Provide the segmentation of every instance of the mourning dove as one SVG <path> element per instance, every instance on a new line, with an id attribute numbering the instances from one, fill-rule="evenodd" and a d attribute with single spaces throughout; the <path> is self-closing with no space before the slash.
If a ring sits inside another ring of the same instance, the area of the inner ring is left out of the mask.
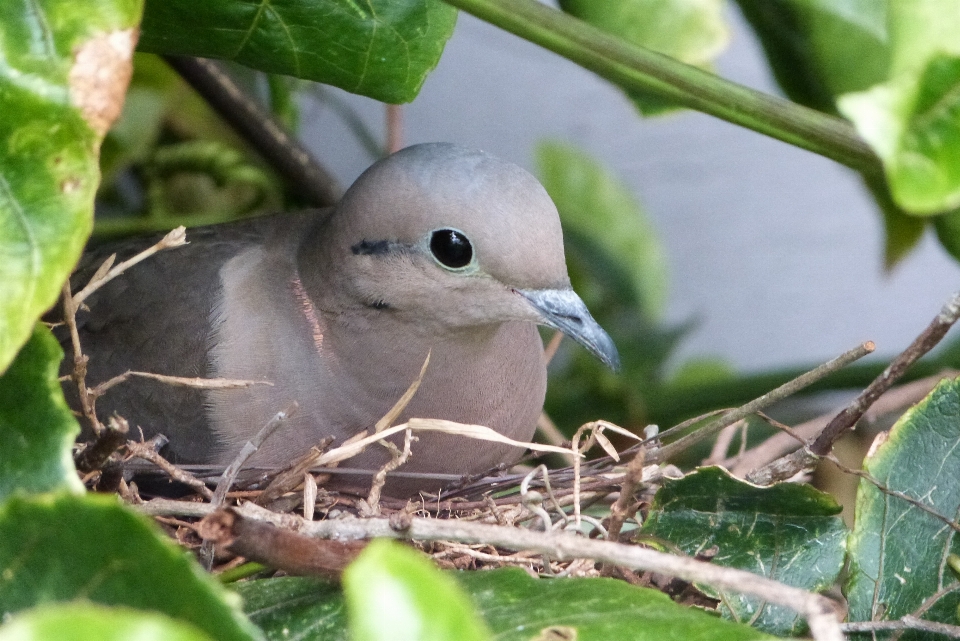
<path id="1" fill-rule="evenodd" d="M 334 436 L 334 445 L 375 424 L 415 380 L 429 352 L 431 358 L 419 388 L 400 417 L 438 418 L 486 426 L 520 442 L 531 440 L 545 398 L 546 372 L 538 323 L 561 330 L 614 369 L 619 365 L 615 346 L 571 288 L 565 263 L 560 222 L 555 206 L 540 183 L 524 169 L 483 152 L 437 142 L 408 147 L 374 164 L 358 178 L 334 209 L 272 216 L 188 231 L 189 245 L 157 255 L 131 268 L 86 300 L 89 308 L 78 313 L 81 344 L 89 359 L 89 381 L 96 383 L 131 369 L 180 376 L 271 381 L 244 389 L 193 390 L 139 378 L 111 391 L 98 402 L 99 414 L 120 413 L 148 437 L 159 432 L 171 439 L 166 454 L 178 463 L 228 463 L 274 414 L 296 400 L 300 408 L 263 445 L 248 464 L 262 467 L 283 465 L 305 453 L 323 437 Z M 518 458 L 521 448 L 431 432 L 420 434 L 404 471 L 471 475 Z M 348 465 L 376 470 L 389 457 L 383 447 L 373 446 Z M 426 481 L 407 487 L 407 491 L 433 487 Z M 147 244 L 126 246 L 129 255 Z"/>

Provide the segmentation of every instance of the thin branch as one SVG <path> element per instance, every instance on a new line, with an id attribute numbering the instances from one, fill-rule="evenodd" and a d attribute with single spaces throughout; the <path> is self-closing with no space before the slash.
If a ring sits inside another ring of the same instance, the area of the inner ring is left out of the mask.
<path id="1" fill-rule="evenodd" d="M 190 487 L 207 500 L 213 499 L 213 493 L 204 482 L 192 474 L 180 468 L 167 460 L 156 451 L 150 442 L 127 441 L 126 448 L 129 458 L 138 458 L 152 463 L 161 469 L 172 479 Z"/>
<path id="2" fill-rule="evenodd" d="M 896 621 L 876 621 L 843 623 L 841 626 L 843 631 L 849 633 L 917 630 L 944 635 L 950 638 L 960 639 L 960 626 L 953 625 L 920 619 L 910 615 L 907 615 Z"/>
<path id="3" fill-rule="evenodd" d="M 453 520 L 419 518 L 400 513 L 391 518 L 341 519 L 309 522 L 296 515 L 274 513 L 247 502 L 235 511 L 243 516 L 312 537 L 342 541 L 384 538 L 486 544 L 517 551 L 535 551 L 557 560 L 590 559 L 635 570 L 652 571 L 694 582 L 704 583 L 719 589 L 757 596 L 800 613 L 807 621 L 813 636 L 817 641 L 843 641 L 836 604 L 825 597 L 796 588 L 741 570 L 723 567 L 691 558 L 672 555 L 633 545 L 590 539 L 568 532 L 546 532 Z M 210 504 L 187 504 L 193 515 L 206 515 L 214 511 Z M 149 507 L 159 501 L 155 500 L 137 508 L 150 513 Z M 178 502 L 165 500 L 164 505 Z"/>
<path id="4" fill-rule="evenodd" d="M 312 205 L 319 207 L 331 206 L 339 200 L 340 190 L 332 174 L 323 167 L 303 145 L 287 132 L 280 122 L 267 110 L 244 93 L 229 76 L 212 60 L 168 55 L 163 57 L 210 105 L 243 138 L 281 175 L 295 194 Z"/>
<path id="5" fill-rule="evenodd" d="M 706 438 L 710 437 L 728 426 L 794 394 L 837 370 L 842 368 L 872 352 L 875 348 L 874 344 L 868 341 L 832 360 L 827 362 L 758 398 L 711 421 L 689 434 L 650 452 L 648 456 L 648 464 L 660 463 Z"/>
<path id="6" fill-rule="evenodd" d="M 815 464 L 818 459 L 828 453 L 837 439 L 855 426 L 872 404 L 899 379 L 917 360 L 936 346 L 960 317 L 960 292 L 953 295 L 926 329 L 900 354 L 890 364 L 866 389 L 832 420 L 809 446 L 781 458 L 749 475 L 749 480 L 758 484 L 767 485 L 791 477 L 798 472 Z"/>
<path id="7" fill-rule="evenodd" d="M 628 43 L 587 23 L 533 0 L 444 0 L 449 4 L 569 59 L 626 89 L 650 92 L 671 102 L 706 113 L 824 156 L 859 171 L 880 172 L 879 159 L 848 122 L 789 101 L 756 91 L 658 53 Z"/>

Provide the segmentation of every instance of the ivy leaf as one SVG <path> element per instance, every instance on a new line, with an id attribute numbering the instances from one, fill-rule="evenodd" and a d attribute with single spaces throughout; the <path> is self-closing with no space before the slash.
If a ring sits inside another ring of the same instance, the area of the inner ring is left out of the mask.
<path id="1" fill-rule="evenodd" d="M 60 288 L 79 257 L 92 226 L 93 202 L 99 179 L 98 151 L 103 135 L 120 112 L 131 71 L 131 61 L 141 9 L 141 0 L 106 0 L 90 3 L 37 0 L 30 3 L 0 2 L 0 115 L 0 180 L 0 311 L 0 373 L 10 364 L 19 348 L 27 341 L 39 316 L 56 301 Z"/>
<path id="2" fill-rule="evenodd" d="M 960 552 L 956 533 L 948 523 L 956 523 L 960 502 L 960 379 L 942 381 L 925 399 L 905 413 L 889 432 L 878 437 L 864 463 L 865 470 L 885 488 L 887 493 L 865 479 L 859 482 L 856 505 L 856 523 L 849 539 L 850 571 L 844 590 L 849 604 L 849 621 L 896 620 L 909 613 L 933 621 L 956 624 L 957 607 L 960 603 L 960 584 L 945 562 L 949 555 Z M 930 633 L 908 633 L 900 639 L 930 639 Z M 889 492 L 900 493 L 922 504 L 923 508 Z"/>
<path id="3" fill-rule="evenodd" d="M 427 75 L 436 65 L 455 26 L 457 11 L 439 0 L 282 0 L 266 3 L 241 0 L 149 0 L 145 7 L 140 44 L 140 50 L 156 53 L 188 55 L 231 60 L 255 69 L 321 82 L 390 103 L 409 102 L 415 98 Z"/>

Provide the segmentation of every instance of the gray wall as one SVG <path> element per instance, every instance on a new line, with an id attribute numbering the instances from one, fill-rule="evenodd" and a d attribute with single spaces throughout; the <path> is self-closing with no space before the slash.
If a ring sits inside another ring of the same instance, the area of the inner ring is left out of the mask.
<path id="1" fill-rule="evenodd" d="M 533 170 L 534 144 L 546 137 L 570 141 L 590 151 L 629 184 L 656 224 L 670 260 L 671 276 L 669 320 L 700 319 L 701 325 L 683 346 L 683 355 L 721 355 L 745 370 L 824 360 L 866 339 L 876 340 L 879 353 L 890 354 L 902 349 L 928 322 L 960 282 L 960 269 L 928 235 L 919 249 L 891 274 L 882 273 L 882 228 L 875 208 L 853 173 L 830 161 L 696 112 L 649 120 L 641 119 L 617 89 L 570 62 L 462 13 L 457 28 L 436 71 L 429 77 L 418 100 L 404 108 L 405 142 L 450 141 L 479 147 Z M 371 161 L 331 110 L 314 100 L 304 105 L 304 136 L 320 158 L 327 160 L 345 185 L 350 183 Z M 717 65 L 721 75 L 767 92 L 777 92 L 758 46 L 738 14 L 732 13 L 732 43 Z M 383 132 L 383 106 L 372 100 L 339 93 L 376 132 Z"/>

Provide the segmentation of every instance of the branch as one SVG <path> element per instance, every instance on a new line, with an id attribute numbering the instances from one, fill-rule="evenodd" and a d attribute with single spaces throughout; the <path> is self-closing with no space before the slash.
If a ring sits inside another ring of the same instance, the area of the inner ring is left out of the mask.
<path id="1" fill-rule="evenodd" d="M 287 183 L 295 194 L 313 206 L 322 207 L 331 206 L 339 200 L 340 190 L 335 179 L 312 155 L 304 146 L 285 130 L 272 114 L 246 95 L 216 63 L 207 59 L 175 56 L 164 56 L 164 60 L 185 79 L 235 131 L 254 148 Z"/>
<path id="2" fill-rule="evenodd" d="M 813 636 L 818 641 L 843 641 L 837 609 L 834 603 L 825 597 L 738 569 L 726 568 L 686 557 L 676 556 L 637 546 L 587 538 L 571 533 L 546 532 L 453 520 L 419 518 L 398 514 L 391 518 L 341 519 L 309 522 L 295 515 L 274 513 L 247 502 L 235 511 L 246 518 L 270 524 L 308 536 L 340 541 L 361 540 L 379 537 L 423 541 L 454 541 L 464 543 L 482 543 L 517 551 L 532 550 L 556 560 L 590 559 L 635 570 L 652 571 L 680 578 L 687 581 L 705 583 L 717 588 L 761 597 L 771 603 L 784 606 L 798 612 L 806 618 Z M 136 508 L 149 514 L 168 513 L 172 509 L 195 516 L 205 516 L 215 511 L 211 505 L 156 499 Z"/>
<path id="3" fill-rule="evenodd" d="M 650 92 L 676 104 L 703 112 L 821 155 L 862 172 L 873 173 L 881 171 L 878 157 L 847 121 L 731 82 L 713 74 L 644 48 L 630 44 L 587 23 L 533 0 L 444 0 L 449 4 L 569 59 L 627 90 Z"/>

